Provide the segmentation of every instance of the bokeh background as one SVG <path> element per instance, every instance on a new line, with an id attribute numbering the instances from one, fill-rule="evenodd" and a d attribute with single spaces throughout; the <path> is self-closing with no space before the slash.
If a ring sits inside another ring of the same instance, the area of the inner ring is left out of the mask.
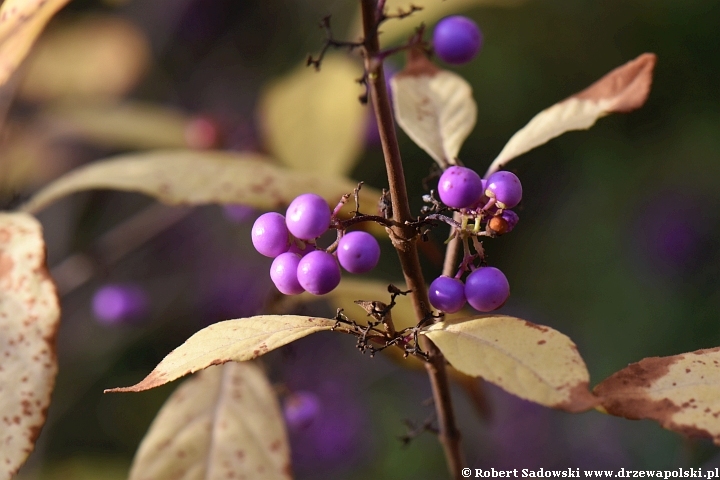
<path id="1" fill-rule="evenodd" d="M 511 281 L 512 296 L 502 311 L 568 333 L 587 362 L 593 385 L 634 360 L 720 346 L 720 31 L 720 3 L 709 0 L 528 1 L 522 2 L 458 2 L 458 9 L 479 23 L 486 42 L 475 62 L 454 69 L 472 83 L 479 109 L 478 124 L 460 153 L 465 164 L 482 172 L 513 133 L 537 112 L 582 89 L 608 71 L 648 50 L 659 56 L 648 105 L 635 113 L 604 118 L 588 132 L 570 132 L 512 162 L 525 190 L 518 227 L 510 235 L 485 242 L 490 263 L 502 269 Z M 351 30 L 357 2 L 321 0 L 205 1 L 197 0 L 75 0 L 57 16 L 39 49 L 55 62 L 31 58 L 1 99 L 7 113 L 0 150 L 1 189 L 4 203 L 11 207 L 66 170 L 116 153 L 168 145 L 263 151 L 267 149 L 258 122 L 258 99 L 268 83 L 292 71 L 323 43 L 318 20 L 331 13 L 338 37 Z M 58 341 L 60 371 L 47 423 L 21 478 L 124 478 L 133 455 L 156 412 L 178 383 L 140 394 L 102 395 L 102 389 L 136 383 L 166 354 L 194 332 L 212 322 L 260 313 L 273 290 L 266 274 L 270 261 L 251 250 L 248 232 L 257 213 L 244 207 L 170 208 L 135 194 L 95 191 L 66 198 L 42 212 L 51 269 L 61 287 L 63 315 Z M 430 414 L 427 377 L 384 357 L 369 358 L 354 350 L 352 338 L 322 333 L 266 356 L 267 371 L 280 392 L 309 392 L 317 398 L 320 415 L 308 426 L 290 431 L 298 479 L 446 478 L 441 448 L 431 434 L 422 435 L 405 448 L 397 438 L 405 433 L 404 419 L 420 423 Z M 458 388 L 453 390 L 470 466 L 480 468 L 652 468 L 720 466 L 720 452 L 709 441 L 685 439 L 648 421 L 635 422 L 591 412 L 578 415 L 559 413 L 520 400 L 487 385 L 483 407 Z M 432 160 L 401 133 L 401 143 L 411 195 L 417 207 Z M 379 188 L 387 186 L 379 147 L 371 131 L 352 177 Z M 398 262 L 387 244 L 373 279 L 399 279 Z M 427 278 L 436 277 L 443 231 L 424 249 Z M 304 311 L 329 313 L 320 302 Z M 396 70 L 402 67 L 403 57 L 390 60 Z"/>

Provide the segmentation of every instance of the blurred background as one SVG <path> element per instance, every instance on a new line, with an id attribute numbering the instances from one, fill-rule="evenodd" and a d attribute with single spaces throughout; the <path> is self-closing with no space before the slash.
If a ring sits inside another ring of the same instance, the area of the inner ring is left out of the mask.
<path id="1" fill-rule="evenodd" d="M 513 295 L 501 312 L 551 326 L 572 337 L 586 361 L 593 385 L 634 361 L 720 345 L 720 31 L 720 3 L 709 0 L 644 0 L 487 2 L 446 0 L 443 7 L 473 17 L 485 35 L 484 49 L 471 64 L 453 69 L 472 83 L 478 105 L 478 124 L 460 153 L 464 163 L 482 173 L 509 138 L 537 112 L 585 87 L 613 68 L 649 50 L 659 56 L 648 104 L 637 112 L 603 118 L 589 132 L 571 132 L 523 156 L 510 166 L 525 186 L 519 225 L 510 235 L 485 241 L 489 262 L 505 271 Z M 268 151 L 261 100 L 272 83 L 292 72 L 323 45 L 319 19 L 330 13 L 337 37 L 353 32 L 357 2 L 324 0 L 204 1 L 196 0 L 75 0 L 58 14 L 15 80 L 0 93 L 0 108 L 7 113 L 0 141 L 0 194 L 6 207 L 15 206 L 38 188 L 69 169 L 113 154 L 155 148 L 181 147 Z M 216 321 L 258 314 L 273 291 L 267 272 L 270 262 L 250 247 L 250 228 L 258 213 L 244 206 L 170 208 L 137 194 L 95 191 L 65 198 L 41 212 L 51 268 L 62 295 L 63 316 L 58 341 L 60 371 L 46 426 L 20 478 L 124 478 L 135 450 L 159 408 L 179 382 L 145 393 L 102 395 L 103 388 L 131 385 L 146 375 L 160 359 L 197 330 Z M 431 412 L 427 376 L 382 356 L 371 359 L 356 352 L 351 338 L 321 333 L 266 356 L 265 363 L 278 390 L 309 402 L 315 418 L 290 425 L 295 472 L 301 479 L 446 478 L 440 444 L 427 433 L 403 447 L 398 437 L 406 433 L 405 418 L 420 425 Z M 458 387 L 453 391 L 471 468 L 652 468 L 720 466 L 720 453 L 709 441 L 685 439 L 648 421 L 635 422 L 591 412 L 573 416 L 530 404 L 487 385 L 482 409 Z M 378 188 L 386 187 L 380 149 L 369 120 L 349 176 Z M 417 209 L 432 160 L 401 133 L 401 144 L 411 196 Z M 373 278 L 390 281 L 400 278 L 397 259 L 387 243 Z M 427 278 L 439 275 L 443 230 L 424 249 Z M 331 310 L 320 302 L 303 311 L 328 315 Z M 402 68 L 402 56 L 390 59 L 394 71 Z"/>

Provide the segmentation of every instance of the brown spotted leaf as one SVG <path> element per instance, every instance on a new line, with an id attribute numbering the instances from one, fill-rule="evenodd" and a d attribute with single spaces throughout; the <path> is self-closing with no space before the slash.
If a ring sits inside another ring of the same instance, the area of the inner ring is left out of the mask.
<path id="1" fill-rule="evenodd" d="M 565 335 L 548 327 L 537 325 L 514 317 L 489 315 L 435 324 L 423 333 L 436 344 L 454 368 L 468 375 L 480 377 L 520 397 L 542 405 L 572 412 L 586 411 L 598 403 L 588 389 L 589 373 L 573 342 Z"/>
<path id="2" fill-rule="evenodd" d="M 524 127 L 513 135 L 488 170 L 486 176 L 494 172 L 515 158 L 531 150 L 568 131 L 588 129 L 600 118 L 611 113 L 626 113 L 641 107 L 649 95 L 656 58 L 654 54 L 646 53 L 610 72 L 586 89 L 554 105 L 538 114 Z"/>
<path id="3" fill-rule="evenodd" d="M 665 428 L 690 436 L 699 436 L 711 438 L 716 444 L 720 446 L 720 347 L 671 356 L 646 358 L 615 373 L 595 387 L 594 392 L 600 397 L 602 408 L 609 414 L 632 419 L 651 419 L 657 421 Z"/>
<path id="4" fill-rule="evenodd" d="M 223 480 L 231 478 L 242 478 L 264 480 L 292 479 L 288 440 L 277 399 L 273 390 L 262 370 L 252 362 L 231 363 L 207 369 L 186 381 L 169 398 L 156 417 L 141 444 L 132 465 L 128 480 Z"/>
<path id="5" fill-rule="evenodd" d="M 6 480 L 13 476 L 32 450 L 36 439 L 45 420 L 57 369 L 57 362 L 55 354 L 55 334 L 59 323 L 60 311 L 55 287 L 48 275 L 45 264 L 45 248 L 40 224 L 30 215 L 0 213 L 0 480 Z"/>
<path id="6" fill-rule="evenodd" d="M 106 392 L 136 392 L 151 389 L 212 365 L 222 364 L 231 361 L 247 361 L 313 333 L 330 329 L 336 324 L 335 320 L 303 316 L 285 315 L 260 315 L 252 317 L 224 321 L 209 326 L 199 331 L 165 357 L 147 377 L 134 386 L 106 390 Z"/>
<path id="7" fill-rule="evenodd" d="M 0 7 L 0 85 L 5 84 L 24 59 L 36 39 L 52 16 L 70 0 L 5 0 Z"/>
<path id="8" fill-rule="evenodd" d="M 51 183 L 36 194 L 22 209 L 32 213 L 65 196 L 80 191 L 94 189 L 111 189 L 137 192 L 152 196 L 165 203 L 197 205 L 212 203 L 228 203 L 243 204 L 264 210 L 271 210 L 285 206 L 302 193 L 313 192 L 325 198 L 331 205 L 335 205 L 343 194 L 351 193 L 358 184 L 349 179 L 324 173 L 290 170 L 274 164 L 267 157 L 252 153 L 238 153 L 211 151 L 170 150 L 126 155 L 93 163 L 70 172 Z M 365 213 L 376 213 L 380 193 L 369 187 L 363 187 L 361 196 L 361 210 Z"/>
<path id="9" fill-rule="evenodd" d="M 391 83 L 393 90 L 393 103 L 396 121 L 411 139 L 424 150 L 442 167 L 454 164 L 463 143 L 476 124 L 477 106 L 473 98 L 471 86 L 460 76 L 452 72 L 439 69 L 427 59 L 423 53 L 412 52 L 406 68 L 392 78 Z"/>
<path id="10" fill-rule="evenodd" d="M 320 72 L 302 65 L 269 86 L 263 93 L 259 101 L 258 111 L 266 145 L 271 153 L 284 164 L 299 170 L 336 174 L 346 174 L 353 168 L 361 153 L 366 125 L 367 108 L 359 102 L 358 97 L 362 92 L 356 80 L 362 76 L 362 66 L 345 55 L 331 54 L 324 57 Z"/>

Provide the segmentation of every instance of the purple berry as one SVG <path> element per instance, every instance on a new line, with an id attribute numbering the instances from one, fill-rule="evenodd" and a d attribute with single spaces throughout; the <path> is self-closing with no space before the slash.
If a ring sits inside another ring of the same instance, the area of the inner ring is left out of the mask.
<path id="1" fill-rule="evenodd" d="M 317 295 L 323 295 L 330 292 L 339 285 L 341 278 L 341 271 L 337 261 L 334 256 L 321 250 L 317 250 L 309 253 L 300 260 L 297 271 L 298 281 L 303 288 L 312 294 Z"/>
<path id="2" fill-rule="evenodd" d="M 149 301 L 146 293 L 140 286 L 129 284 L 109 284 L 97 290 L 93 297 L 92 306 L 94 314 L 98 321 L 104 324 L 111 325 L 118 324 L 139 319 L 146 313 Z"/>
<path id="3" fill-rule="evenodd" d="M 454 313 L 462 309 L 466 303 L 465 292 L 465 288 L 463 284 L 460 280 L 447 276 L 440 276 L 432 282 L 429 288 L 429 301 L 433 307 L 444 312 L 450 313 Z"/>
<path id="4" fill-rule="evenodd" d="M 320 402 L 317 396 L 311 392 L 299 391 L 288 396 L 285 401 L 283 407 L 283 411 L 285 419 L 289 427 L 293 429 L 302 429 L 306 428 L 313 422 L 320 412 Z"/>
<path id="5" fill-rule="evenodd" d="M 380 247 L 376 239 L 369 233 L 362 231 L 354 231 L 344 235 L 339 242 L 337 252 L 337 257 L 340 264 L 344 269 L 351 273 L 359 274 L 369 272 L 377 265 L 380 255 Z"/>
<path id="6" fill-rule="evenodd" d="M 303 240 L 310 240 L 321 236 L 329 227 L 331 216 L 331 211 L 326 201 L 321 197 L 315 194 L 310 193 L 300 195 L 292 201 L 287 210 L 286 219 L 287 229 L 296 237 Z"/>
<path id="7" fill-rule="evenodd" d="M 519 221 L 519 218 L 517 214 L 511 210 L 503 210 L 500 215 L 491 217 L 488 222 L 488 228 L 496 233 L 501 235 L 509 232 L 513 230 Z"/>
<path id="8" fill-rule="evenodd" d="M 302 293 L 304 289 L 299 283 L 297 274 L 301 256 L 295 253 L 287 252 L 280 255 L 273 261 L 270 271 L 270 276 L 273 282 L 279 291 L 286 295 L 294 295 Z"/>
<path id="9" fill-rule="evenodd" d="M 258 217 L 253 226 L 251 235 L 253 244 L 256 250 L 262 255 L 273 258 L 287 251 L 289 246 L 288 243 L 289 238 L 284 215 L 274 212 L 269 212 Z"/>
<path id="10" fill-rule="evenodd" d="M 482 33 L 476 23 L 464 16 L 451 16 L 443 19 L 437 23 L 433 35 L 433 42 L 435 51 L 440 59 L 451 64 L 461 64 L 466 63 L 473 59 L 479 51 L 482 45 L 483 39 Z"/>
<path id="11" fill-rule="evenodd" d="M 483 194 L 483 182 L 479 175 L 471 169 L 459 166 L 452 166 L 443 172 L 439 180 L 438 191 L 441 201 L 450 207 L 455 208 L 467 208 L 474 204 L 480 199 Z"/>
<path id="12" fill-rule="evenodd" d="M 522 186 L 520 181 L 517 176 L 510 172 L 506 171 L 498 171 L 490 176 L 487 180 L 487 187 L 485 193 L 488 196 L 495 199 L 498 206 L 504 209 L 509 209 L 514 207 L 519 204 L 522 198 Z"/>
<path id="13" fill-rule="evenodd" d="M 487 312 L 495 310 L 499 308 L 505 303 L 509 296 L 509 284 L 507 278 L 499 269 L 492 267 L 481 267 L 472 272 L 466 279 L 465 286 L 465 295 L 469 304 L 478 311 Z"/>

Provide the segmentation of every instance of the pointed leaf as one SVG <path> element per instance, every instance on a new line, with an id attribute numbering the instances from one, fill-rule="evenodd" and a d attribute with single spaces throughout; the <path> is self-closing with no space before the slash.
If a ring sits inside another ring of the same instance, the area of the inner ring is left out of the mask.
<path id="1" fill-rule="evenodd" d="M 720 347 L 671 356 L 646 358 L 617 372 L 596 386 L 594 392 L 600 397 L 603 409 L 610 414 L 632 419 L 651 419 L 660 423 L 664 428 L 691 436 L 710 437 L 716 445 L 720 445 Z"/>
<path id="2" fill-rule="evenodd" d="M 262 315 L 252 317 L 219 322 L 203 329 L 191 336 L 187 341 L 167 355 L 147 377 L 134 386 L 106 390 L 106 392 L 139 392 L 160 386 L 183 376 L 211 366 L 233 361 L 244 361 L 253 359 L 305 336 L 317 332 L 330 329 L 336 324 L 335 320 L 303 316 L 283 315 Z"/>
<path id="3" fill-rule="evenodd" d="M 231 362 L 220 367 L 210 368 L 183 383 L 171 396 L 159 412 L 139 448 L 130 471 L 129 480 L 222 480 L 230 478 L 275 479 L 291 479 L 290 455 L 287 436 L 276 396 L 262 370 L 252 362 L 237 363 Z"/>
<path id="4" fill-rule="evenodd" d="M 52 16 L 70 0 L 5 0 L 0 7 L 0 85 L 5 84 L 24 59 L 36 39 Z"/>
<path id="5" fill-rule="evenodd" d="M 320 72 L 302 65 L 267 88 L 259 102 L 260 121 L 268 148 L 273 155 L 284 164 L 299 170 L 332 174 L 347 174 L 355 164 L 361 152 L 365 132 L 367 109 L 357 99 L 362 92 L 356 80 L 362 76 L 362 66 L 344 55 L 334 54 L 324 56 Z"/>
<path id="6" fill-rule="evenodd" d="M 411 139 L 424 150 L 442 167 L 454 164 L 463 142 L 475 126 L 477 114 L 477 106 L 472 96 L 472 88 L 461 76 L 449 71 L 441 70 L 428 60 L 423 53 L 412 52 L 405 70 L 392 77 L 393 101 L 396 120 Z"/>
<path id="7" fill-rule="evenodd" d="M 29 215 L 1 213 L 0 218 L 0 446 L 0 480 L 6 480 L 13 476 L 33 449 L 35 441 L 45 421 L 57 370 L 57 361 L 55 351 L 55 337 L 60 315 L 59 304 L 55 288 L 47 272 L 45 264 L 45 247 L 39 222 Z"/>
<path id="8" fill-rule="evenodd" d="M 168 204 L 183 204 L 196 205 L 214 203 L 244 204 L 265 210 L 277 209 L 287 205 L 298 195 L 309 192 L 318 193 L 333 206 L 345 193 L 351 193 L 357 184 L 349 179 L 328 174 L 289 170 L 271 163 L 270 159 L 258 154 L 209 151 L 171 150 L 127 155 L 93 163 L 75 170 L 54 181 L 35 195 L 22 209 L 28 212 L 36 212 L 60 198 L 78 191 L 103 188 L 137 192 L 152 196 Z M 361 196 L 361 210 L 368 214 L 376 212 L 380 193 L 369 187 L 363 187 Z"/>
<path id="9" fill-rule="evenodd" d="M 515 158 L 531 150 L 568 131 L 588 129 L 600 118 L 611 113 L 626 113 L 641 107 L 649 95 L 656 58 L 654 54 L 646 53 L 610 72 L 586 89 L 539 113 L 524 127 L 511 138 L 489 168 L 486 177 Z"/>
<path id="10" fill-rule="evenodd" d="M 550 407 L 573 412 L 585 411 L 595 406 L 598 400 L 588 391 L 589 373 L 573 342 L 565 335 L 548 327 L 538 325 L 513 317 L 492 315 L 476 317 L 451 323 L 444 322 L 433 325 L 424 334 L 432 340 L 456 369 L 468 375 L 481 377 L 522 398 Z"/>

